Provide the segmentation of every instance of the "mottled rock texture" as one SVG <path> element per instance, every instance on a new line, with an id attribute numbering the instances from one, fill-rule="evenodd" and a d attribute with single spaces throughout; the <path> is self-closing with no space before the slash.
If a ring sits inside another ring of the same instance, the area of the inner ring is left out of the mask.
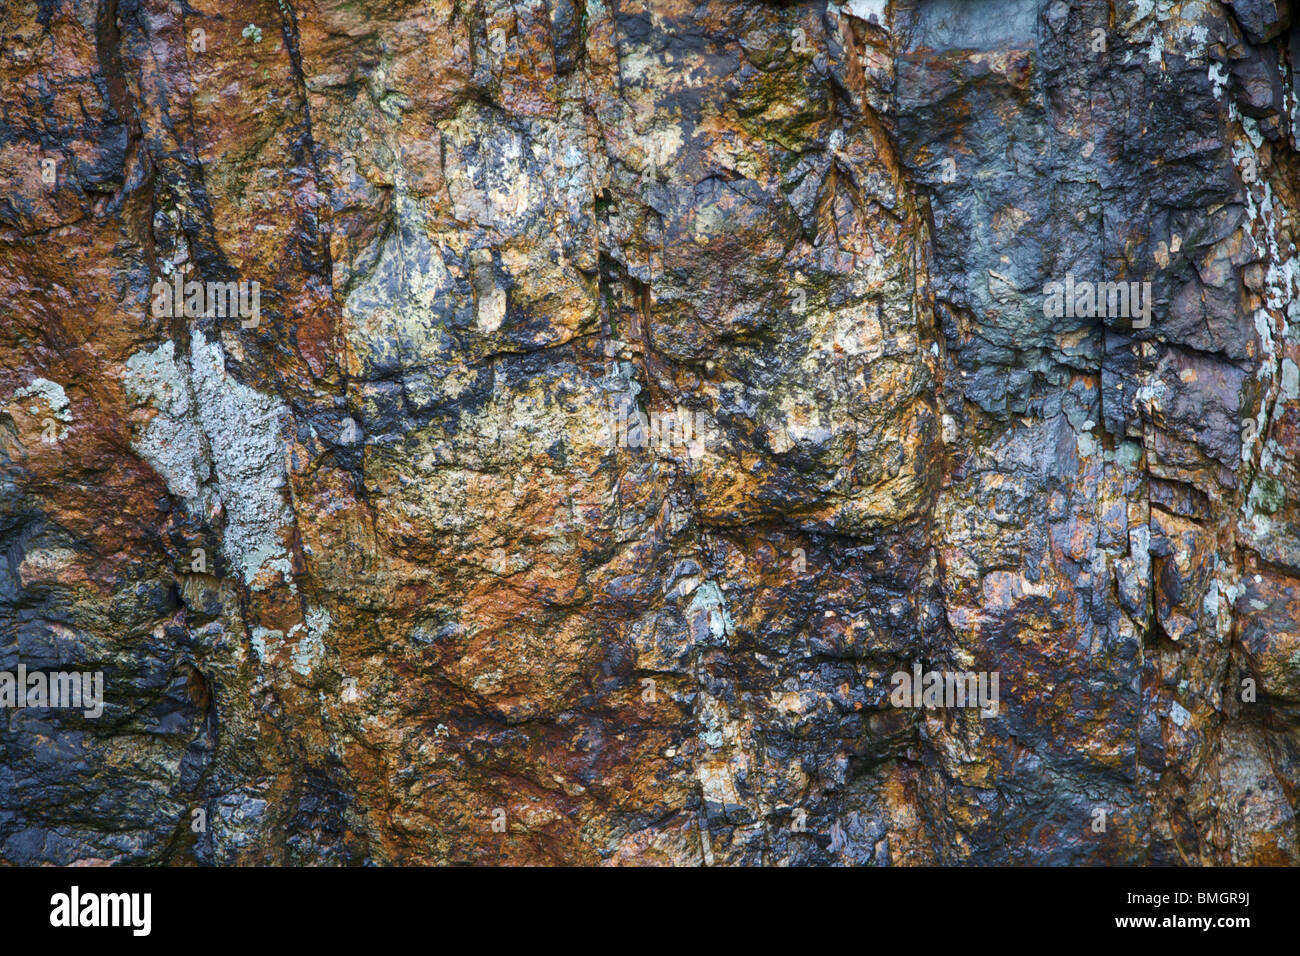
<path id="1" fill-rule="evenodd" d="M 850 0 L 846 3 L 652 0 L 13 0 L 0 13 L 0 666 L 104 671 L 104 715 L 33 709 L 0 710 L 0 860 L 11 863 L 1300 864 L 1300 354 L 1296 34 L 1286 0 Z M 999 674 L 999 713 L 893 706 L 890 675 L 914 668 Z M 154 315 L 152 287 L 174 277 L 260 284 L 260 318 Z M 1152 317 L 1048 315 L 1045 285 L 1075 279 L 1151 283 Z M 614 441 L 637 412 L 700 422 L 695 442 Z"/>

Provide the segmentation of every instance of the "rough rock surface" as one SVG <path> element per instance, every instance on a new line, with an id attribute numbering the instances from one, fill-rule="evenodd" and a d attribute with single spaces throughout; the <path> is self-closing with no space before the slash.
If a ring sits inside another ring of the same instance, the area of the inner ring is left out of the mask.
<path id="1" fill-rule="evenodd" d="M 1300 863 L 1300 366 L 1296 33 L 1286 0 L 851 0 L 847 3 L 649 0 L 44 0 L 3 5 L 0 61 L 0 668 L 103 670 L 103 716 L 36 708 L 0 710 L 0 860 L 11 863 L 568 863 L 573 864 Z M 914 668 L 999 674 L 999 713 L 894 706 L 890 675 Z M 1066 278 L 1151 283 L 1151 320 L 1047 314 L 1044 287 Z M 155 280 L 258 281 L 261 318 L 154 315 Z M 701 422 L 695 441 L 640 446 L 612 439 L 637 412 Z"/>

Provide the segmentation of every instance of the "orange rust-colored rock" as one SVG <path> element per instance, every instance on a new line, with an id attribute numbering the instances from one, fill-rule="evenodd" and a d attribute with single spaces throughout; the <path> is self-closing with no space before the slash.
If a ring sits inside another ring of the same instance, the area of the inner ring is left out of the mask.
<path id="1" fill-rule="evenodd" d="M 0 668 L 103 673 L 103 711 L 13 706 L 0 724 L 0 862 L 207 864 L 1293 864 L 1299 862 L 1300 428 L 1294 59 L 1290 22 L 1215 0 L 1094 5 L 1037 0 L 835 2 L 403 2 L 59 3 L 6 8 L 0 155 Z M 156 285 L 198 283 L 199 307 L 162 308 Z M 1104 284 L 1136 284 L 1132 309 L 1110 311 Z M 1054 314 L 1049 288 L 1103 289 Z M 953 697 L 965 674 L 997 699 Z"/>

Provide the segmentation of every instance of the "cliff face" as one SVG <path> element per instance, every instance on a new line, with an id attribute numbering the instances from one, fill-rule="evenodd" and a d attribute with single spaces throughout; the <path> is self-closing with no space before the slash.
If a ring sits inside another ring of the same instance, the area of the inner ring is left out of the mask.
<path id="1" fill-rule="evenodd" d="M 1296 50 L 1287 0 L 704 2 L 301 0 L 43 0 L 4 6 L 0 169 L 0 670 L 102 671 L 104 713 L 17 706 L 0 712 L 0 860 L 15 863 L 1300 863 L 1300 374 Z M 991 707 L 925 706 L 894 675 L 962 671 L 996 680 Z M 206 282 L 243 293 L 213 305 Z"/>

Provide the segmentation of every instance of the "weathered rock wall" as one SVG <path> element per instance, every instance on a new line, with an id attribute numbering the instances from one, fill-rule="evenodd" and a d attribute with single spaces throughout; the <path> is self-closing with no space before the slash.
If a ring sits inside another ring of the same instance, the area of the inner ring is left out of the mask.
<path id="1" fill-rule="evenodd" d="M 575 0 L 386 2 L 39 0 L 0 11 L 0 182 L 0 667 L 104 672 L 104 714 L 27 707 L 0 710 L 0 860 L 12 863 L 1300 863 L 1300 374 L 1296 37 L 1286 0 L 850 0 L 849 4 Z M 918 670 L 997 674 L 997 710 L 896 706 L 893 674 Z M 162 306 L 157 282 L 257 283 L 257 310 L 229 308 Z M 1124 310 L 1074 300 L 1077 287 L 1122 282 L 1136 294 Z"/>

